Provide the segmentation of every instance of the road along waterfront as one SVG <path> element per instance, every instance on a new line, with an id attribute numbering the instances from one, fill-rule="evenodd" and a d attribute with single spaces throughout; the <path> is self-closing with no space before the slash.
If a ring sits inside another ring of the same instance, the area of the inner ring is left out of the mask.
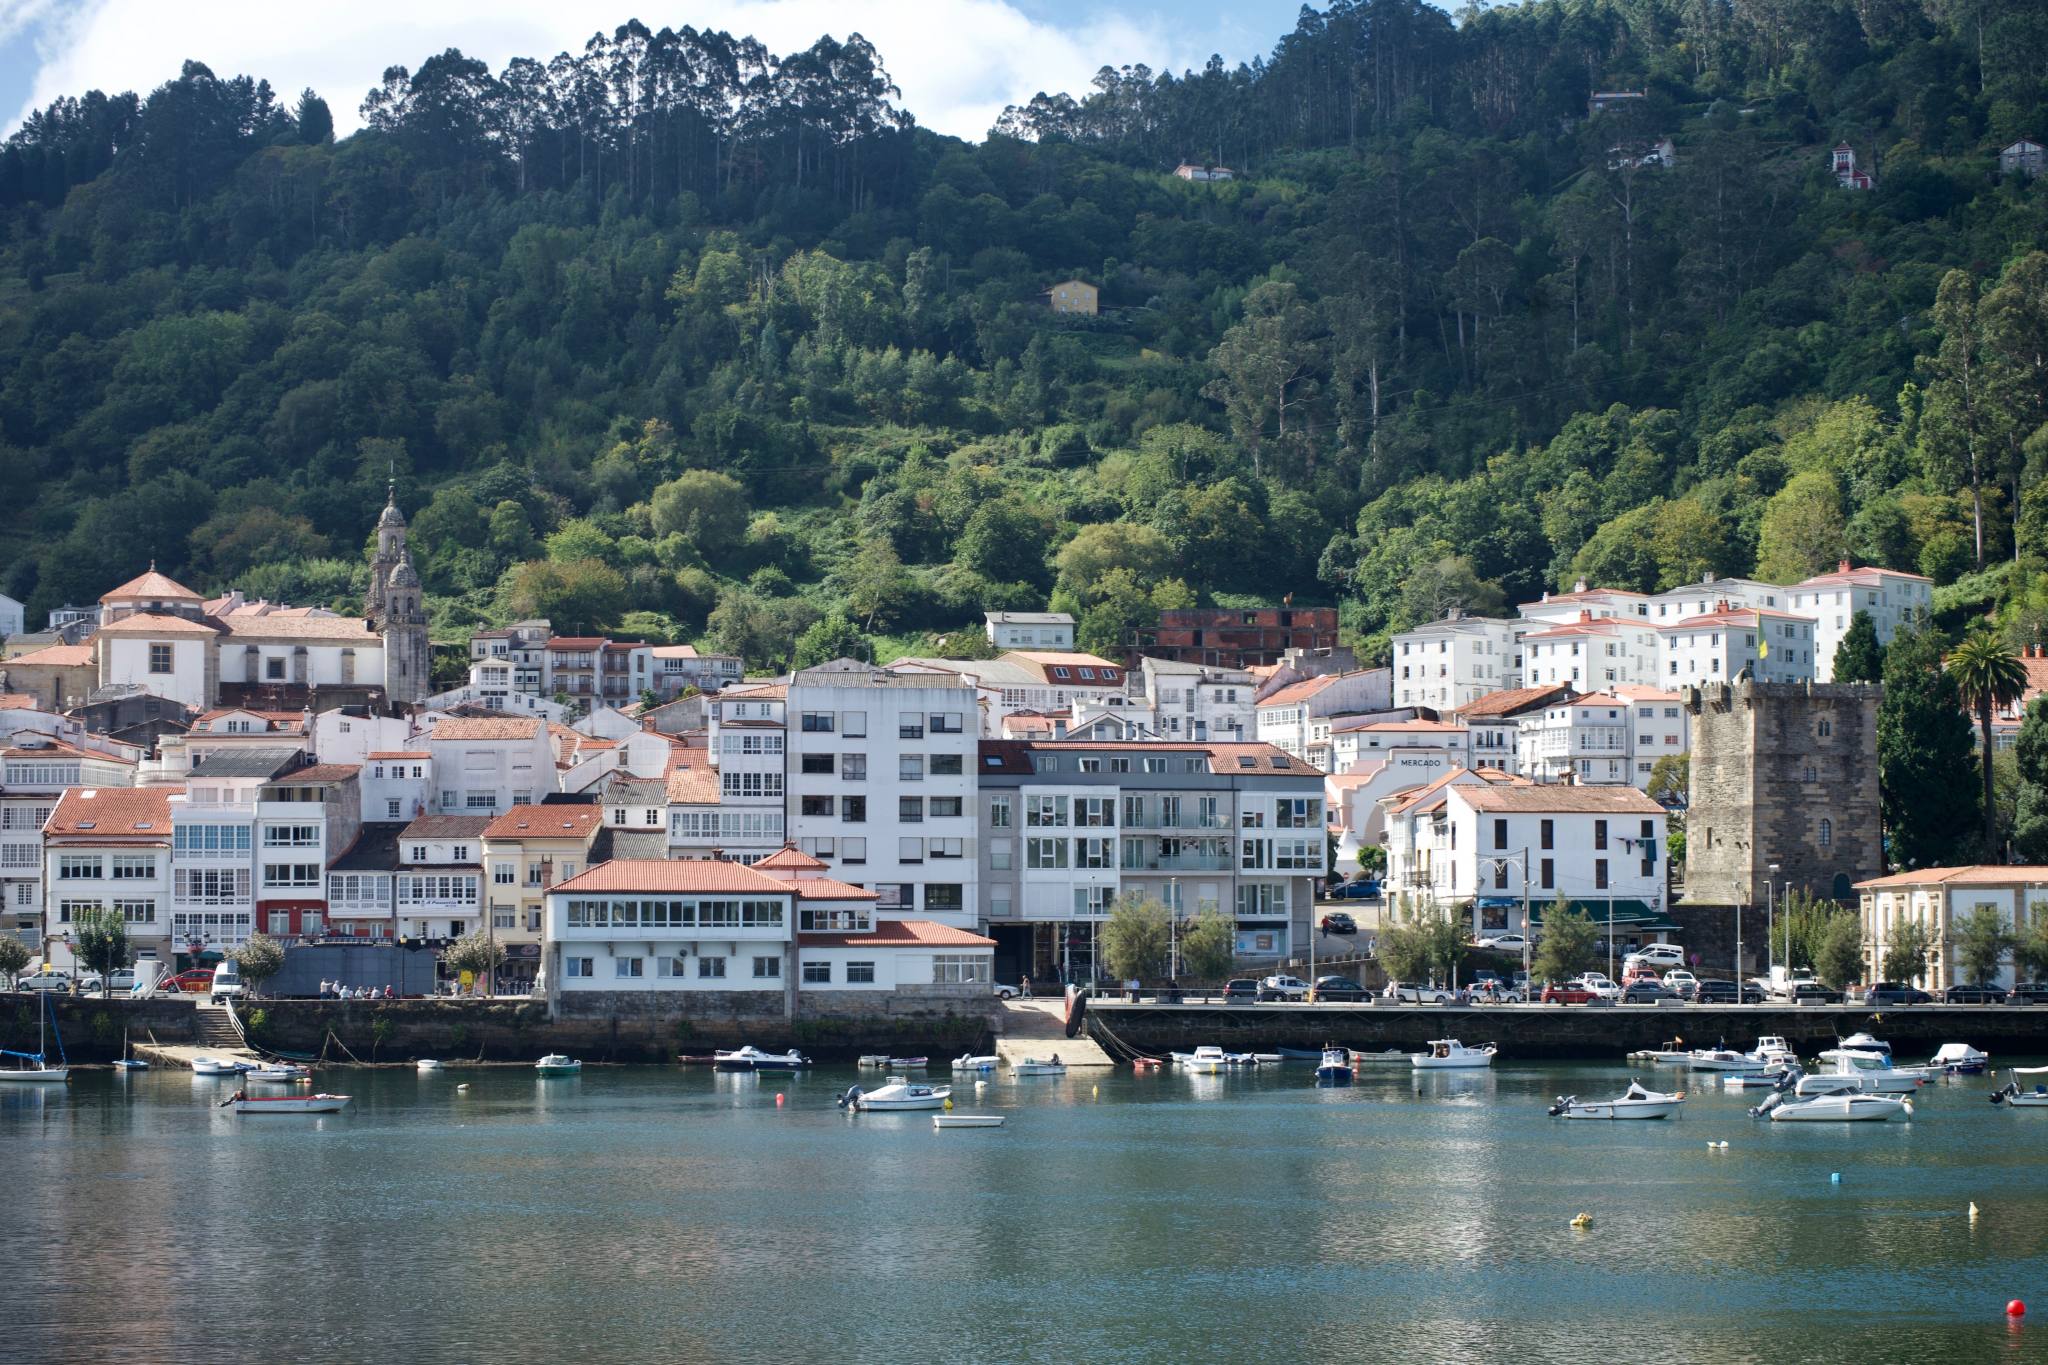
<path id="1" fill-rule="evenodd" d="M 1639 1360 L 2042 1357 L 2048 1324 L 2006 1323 L 2007 1299 L 2048 1300 L 2048 1114 L 1990 1106 L 1988 1076 L 1928 1087 L 1911 1123 L 1831 1126 L 1757 1123 L 1745 1111 L 1755 1097 L 1698 1086 L 1681 1122 L 1564 1124 L 1544 1114 L 1556 1094 L 1615 1094 L 1631 1074 L 1621 1065 L 1520 1064 L 1510 1056 L 1482 1074 L 1370 1073 L 1349 1089 L 1317 1089 L 1305 1065 L 1213 1076 L 1104 1072 L 960 1085 L 960 1110 L 1005 1114 L 1002 1130 L 934 1132 L 928 1113 L 846 1115 L 832 1104 L 852 1069 L 764 1077 L 665 1067 L 594 1067 L 560 1082 L 512 1069 L 321 1071 L 317 1088 L 355 1094 L 350 1114 L 240 1120 L 214 1105 L 234 1084 L 180 1073 L 81 1073 L 68 1087 L 0 1095 L 0 1135 L 15 1184 L 0 1251 L 14 1271 L 0 1322 L 17 1358 L 549 1360 L 1185 1360 L 1227 1353 L 1269 1360 L 1583 1360 L 1592 1341 L 1603 1358 Z"/>

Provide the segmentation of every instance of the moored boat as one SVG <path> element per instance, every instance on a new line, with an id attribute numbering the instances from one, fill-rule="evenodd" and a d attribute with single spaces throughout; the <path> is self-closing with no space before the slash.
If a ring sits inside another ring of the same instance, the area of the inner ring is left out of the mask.
<path id="1" fill-rule="evenodd" d="M 443 1069 L 443 1063 L 436 1059 L 427 1059 L 423 1058 L 416 1061 L 416 1069 L 421 1072 L 436 1071 Z"/>
<path id="2" fill-rule="evenodd" d="M 1632 1078 L 1627 1091 L 1612 1100 L 1586 1101 L 1574 1096 L 1561 1096 L 1548 1112 L 1555 1117 L 1586 1120 L 1647 1120 L 1664 1119 L 1679 1114 L 1686 1100 L 1683 1092 L 1652 1092 Z"/>
<path id="3" fill-rule="evenodd" d="M 1685 1064 L 1691 1058 L 1691 1051 L 1684 1047 L 1683 1038 L 1675 1038 L 1665 1042 L 1661 1048 L 1641 1050 L 1629 1053 L 1627 1059 L 1631 1061 L 1648 1062 L 1654 1064 Z"/>
<path id="4" fill-rule="evenodd" d="M 1987 1070 L 1990 1056 L 1965 1043 L 1944 1043 L 1926 1065 L 1930 1068 L 1938 1068 L 1947 1075 L 1981 1075 Z"/>
<path id="5" fill-rule="evenodd" d="M 942 1114 L 933 1116 L 934 1129 L 966 1128 L 990 1128 L 1003 1127 L 1006 1116 L 982 1114 Z"/>
<path id="6" fill-rule="evenodd" d="M 240 1075 L 246 1069 L 243 1065 L 231 1060 L 208 1057 L 196 1057 L 191 1060 L 190 1068 L 195 1075 L 208 1076 L 221 1076 Z"/>
<path id="7" fill-rule="evenodd" d="M 241 1090 L 221 1102 L 221 1107 L 228 1107 L 238 1114 L 284 1114 L 331 1113 L 343 1111 L 351 1104 L 351 1096 L 321 1093 L 309 1095 L 258 1096 L 253 1098 Z"/>
<path id="8" fill-rule="evenodd" d="M 714 1063 L 717 1069 L 727 1071 L 792 1071 L 809 1067 L 812 1060 L 793 1049 L 781 1054 L 769 1053 L 749 1045 L 735 1050 L 715 1052 Z"/>
<path id="9" fill-rule="evenodd" d="M 1214 1074 L 1223 1072 L 1231 1065 L 1230 1055 L 1220 1047 L 1212 1045 L 1201 1045 L 1191 1053 L 1176 1052 L 1171 1054 L 1174 1067 L 1198 1074 Z"/>
<path id="10" fill-rule="evenodd" d="M 272 1063 L 254 1067 L 245 1073 L 247 1080 L 274 1083 L 297 1083 L 311 1080 L 310 1068 L 291 1063 Z"/>
<path id="11" fill-rule="evenodd" d="M 2048 1067 L 2012 1068 L 2007 1072 L 2009 1079 L 2008 1084 L 1990 1094 L 1990 1100 L 1994 1105 L 2001 1104 L 2011 1108 L 2048 1108 L 2048 1085 L 2035 1080 L 2029 1089 L 2020 1077 L 2048 1076 Z"/>
<path id="12" fill-rule="evenodd" d="M 886 1068 L 890 1062 L 889 1054 L 863 1054 L 858 1059 L 858 1066 L 862 1068 L 871 1068 L 875 1069 Z"/>
<path id="13" fill-rule="evenodd" d="M 46 1058 L 49 1035 L 53 1027 L 48 993 L 38 992 L 38 1050 L 34 1054 L 0 1048 L 0 1083 L 37 1084 L 53 1084 L 67 1082 L 69 1072 L 68 1059 L 64 1054 L 60 1030 L 57 1035 L 59 1063 L 53 1067 Z"/>
<path id="14" fill-rule="evenodd" d="M 1406 1067 L 1410 1065 L 1410 1054 L 1398 1049 L 1390 1048 L 1379 1052 L 1364 1052 L 1353 1049 L 1350 1053 L 1350 1061 L 1354 1068 L 1373 1066 Z"/>
<path id="15" fill-rule="evenodd" d="M 582 1064 L 580 1060 L 571 1058 L 563 1054 L 548 1054 L 539 1060 L 534 1067 L 540 1077 L 559 1077 L 579 1074 Z"/>
<path id="16" fill-rule="evenodd" d="M 1067 1068 L 1056 1052 L 1047 1059 L 1026 1057 L 1012 1063 L 1012 1074 L 1019 1077 L 1042 1076 L 1064 1076 Z"/>
<path id="17" fill-rule="evenodd" d="M 954 1059 L 952 1065 L 952 1070 L 956 1072 L 968 1072 L 991 1073 L 997 1069 L 1000 1059 L 993 1055 L 977 1055 L 967 1054 Z"/>
<path id="18" fill-rule="evenodd" d="M 951 1088 L 891 1075 L 884 1085 L 870 1092 L 856 1085 L 840 1096 L 837 1101 L 840 1107 L 856 1111 L 890 1111 L 939 1109 L 949 1100 Z"/>
<path id="19" fill-rule="evenodd" d="M 1749 1112 L 1754 1117 L 1767 1117 L 1774 1122 L 1870 1122 L 1912 1117 L 1911 1101 L 1886 1096 L 1839 1092 L 1803 1099 L 1789 1099 L 1786 1091 L 1780 1091 Z"/>
<path id="20" fill-rule="evenodd" d="M 1687 1065 L 1691 1070 L 1706 1072 L 1759 1072 L 1765 1070 L 1772 1064 L 1752 1055 L 1724 1047 L 1708 1049 L 1695 1049 L 1688 1056 Z"/>
<path id="21" fill-rule="evenodd" d="M 1147 1056 L 1139 1056 L 1133 1059 L 1132 1064 L 1134 1071 L 1146 1071 L 1162 1069 L 1167 1065 L 1167 1059 Z"/>
<path id="22" fill-rule="evenodd" d="M 1489 1067 L 1497 1051 L 1495 1044 L 1488 1043 L 1476 1048 L 1468 1048 L 1455 1038 L 1428 1041 L 1424 1051 L 1410 1056 L 1412 1069 L 1468 1069 Z"/>
<path id="23" fill-rule="evenodd" d="M 1318 1084 L 1333 1085 L 1347 1085 L 1351 1083 L 1355 1073 L 1350 1063 L 1348 1049 L 1333 1045 L 1325 1048 L 1315 1076 Z"/>

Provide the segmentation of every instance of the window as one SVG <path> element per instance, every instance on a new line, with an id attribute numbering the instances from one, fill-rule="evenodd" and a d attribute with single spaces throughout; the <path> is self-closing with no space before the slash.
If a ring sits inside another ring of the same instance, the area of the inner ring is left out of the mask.
<path id="1" fill-rule="evenodd" d="M 1027 825 L 1031 827 L 1065 827 L 1068 822 L 1068 798 L 1064 796 L 1031 796 L 1026 798 Z"/>
<path id="2" fill-rule="evenodd" d="M 1546 890 L 1554 889 L 1555 885 L 1554 864 L 1553 859 L 1545 858 L 1540 861 L 1540 886 Z"/>
<path id="3" fill-rule="evenodd" d="M 173 874 L 173 898 L 179 902 L 206 905 L 216 905 L 246 902 L 250 899 L 251 887 L 250 872 L 247 868 L 227 869 L 197 869 L 175 868 Z"/>
<path id="4" fill-rule="evenodd" d="M 71 880 L 80 879 L 99 879 L 102 874 L 102 859 L 95 855 L 61 855 L 59 859 L 58 872 L 59 879 Z"/>
<path id="5" fill-rule="evenodd" d="M 91 900 L 78 900 L 66 899 L 59 902 L 59 922 L 70 923 L 77 918 L 88 913 L 96 913 L 99 908 L 99 902 Z"/>
<path id="6" fill-rule="evenodd" d="M 265 825 L 263 832 L 264 847 L 317 847 L 320 842 L 320 828 L 316 825 Z"/>
<path id="7" fill-rule="evenodd" d="M 116 880 L 144 880 L 153 878 L 156 873 L 156 861 L 153 855 L 114 855 L 111 860 L 111 877 Z"/>
<path id="8" fill-rule="evenodd" d="M 801 731 L 811 733 L 833 733 L 835 716 L 831 713 L 805 712 L 801 714 Z M 700 965 L 700 976 L 703 975 Z"/>
<path id="9" fill-rule="evenodd" d="M 588 978 L 594 976 L 594 958 L 571 956 L 565 959 L 565 976 L 569 978 Z"/>
<path id="10" fill-rule="evenodd" d="M 1608 822 L 1602 818 L 1594 821 L 1594 848 L 1604 851 L 1608 846 Z"/>
<path id="11" fill-rule="evenodd" d="M 700 956 L 697 960 L 697 974 L 699 979 L 724 979 L 726 975 L 726 959 L 722 956 Z"/>
<path id="12" fill-rule="evenodd" d="M 148 648 L 148 671 L 153 674 L 171 674 L 173 670 L 173 655 L 172 646 L 165 644 L 150 644 Z"/>
<path id="13" fill-rule="evenodd" d="M 1007 871 L 1013 869 L 1013 852 L 1010 839 L 991 839 L 989 843 L 989 854 L 991 871 Z"/>
<path id="14" fill-rule="evenodd" d="M 921 863 L 924 859 L 924 841 L 918 837 L 904 837 L 899 839 L 898 861 L 905 863 Z"/>
<path id="15" fill-rule="evenodd" d="M 845 837 L 839 839 L 840 861 L 844 864 L 865 864 L 865 837 Z"/>
<path id="16" fill-rule="evenodd" d="M 800 814 L 807 817 L 830 817 L 834 812 L 835 797 L 829 796 L 806 795 L 800 798 Z"/>
<path id="17" fill-rule="evenodd" d="M 1607 859 L 1596 859 L 1594 864 L 1596 889 L 1606 889 L 1609 885 L 1609 865 Z"/>
<path id="18" fill-rule="evenodd" d="M 929 760 L 929 770 L 932 776 L 959 776 L 963 774 L 963 763 L 962 756 L 957 754 L 932 754 Z"/>
<path id="19" fill-rule="evenodd" d="M 899 757 L 899 780 L 913 782 L 922 781 L 924 777 L 924 758 L 920 755 L 904 755 Z"/>
<path id="20" fill-rule="evenodd" d="M 850 796 L 843 797 L 840 802 L 841 818 L 843 822 L 854 823 L 864 822 L 866 817 L 866 796 Z"/>
<path id="21" fill-rule="evenodd" d="M 932 818 L 957 817 L 963 814 L 963 797 L 934 797 L 929 799 L 929 814 Z"/>
<path id="22" fill-rule="evenodd" d="M 1494 823 L 1494 849 L 1499 850 L 1505 850 L 1508 846 L 1508 821 L 1503 818 L 1495 818 Z"/>
<path id="23" fill-rule="evenodd" d="M 1505 860 L 1496 860 L 1493 865 L 1494 885 L 1495 889 L 1505 889 L 1508 883 L 1507 878 L 1507 864 Z"/>
<path id="24" fill-rule="evenodd" d="M 806 774 L 816 774 L 829 775 L 834 772 L 835 755 L 831 753 L 805 753 L 801 759 L 801 771 Z"/>
<path id="25" fill-rule="evenodd" d="M 780 979 L 781 959 L 779 955 L 754 956 L 752 962 L 754 979 Z"/>
<path id="26" fill-rule="evenodd" d="M 830 984 L 832 979 L 831 964 L 826 962 L 807 962 L 802 965 L 802 982 L 807 985 L 818 984 Z"/>
<path id="27" fill-rule="evenodd" d="M 922 739 L 925 733 L 922 721 L 918 719 L 905 718 L 899 722 L 899 739 Z"/>
<path id="28" fill-rule="evenodd" d="M 933 859 L 958 859 L 964 856 L 965 840 L 961 838 L 931 838 L 926 841 L 928 856 Z"/>
<path id="29" fill-rule="evenodd" d="M 907 823 L 923 822 L 923 797 L 899 797 L 899 821 Z"/>
<path id="30" fill-rule="evenodd" d="M 1068 867 L 1068 841 L 1062 838 L 1032 838 L 1026 840 L 1027 868 L 1036 869 L 1063 869 Z"/>
<path id="31" fill-rule="evenodd" d="M 397 799 L 386 799 L 386 817 L 387 821 L 400 818 L 401 802 Z"/>
<path id="32" fill-rule="evenodd" d="M 1013 808 L 1012 799 L 1006 795 L 991 798 L 989 806 L 989 824 L 992 829 L 1007 829 L 1013 827 Z"/>
<path id="33" fill-rule="evenodd" d="M 775 772 L 735 772 L 727 771 L 721 773 L 721 790 L 723 795 L 731 797 L 752 797 L 781 798 L 783 794 L 783 775 Z"/>
<path id="34" fill-rule="evenodd" d="M 1087 869 L 1112 869 L 1116 866 L 1115 841 L 1109 838 L 1083 839 L 1075 841 L 1075 866 Z"/>
<path id="35" fill-rule="evenodd" d="M 840 734 L 848 737 L 863 738 L 867 736 L 865 711 L 851 711 L 839 714 Z"/>
<path id="36" fill-rule="evenodd" d="M 877 894 L 876 910 L 910 911 L 915 907 L 910 884 L 894 883 L 877 883 L 873 888 Z"/>
<path id="37" fill-rule="evenodd" d="M 1820 846 L 1824 848 L 1831 847 L 1832 839 L 1832 821 L 1827 818 L 1822 818 L 1819 823 L 1818 840 Z"/>
<path id="38" fill-rule="evenodd" d="M 317 864 L 265 864 L 263 870 L 263 886 L 267 888 L 301 888 L 318 887 L 322 884 L 321 867 Z"/>
<path id="39" fill-rule="evenodd" d="M 840 774 L 844 781 L 865 781 L 867 774 L 866 755 L 849 753 L 840 756 Z"/>
<path id="40" fill-rule="evenodd" d="M 514 929 L 517 924 L 517 912 L 507 907 L 492 906 L 492 926 L 497 929 Z"/>
<path id="41" fill-rule="evenodd" d="M 947 712 L 943 713 L 932 713 L 929 717 L 929 726 L 931 734 L 962 733 L 964 713 L 958 712 Z"/>
<path id="42" fill-rule="evenodd" d="M 873 984 L 875 980 L 875 963 L 871 961 L 858 961 L 846 963 L 846 983 L 851 984 Z"/>
<path id="43" fill-rule="evenodd" d="M 968 984 L 990 981 L 991 964 L 989 957 L 981 956 L 939 954 L 933 957 L 933 984 Z"/>
<path id="44" fill-rule="evenodd" d="M 1554 848 L 1554 821 L 1550 819 L 1543 819 L 1540 823 L 1540 848 L 1549 850 Z M 1550 885 L 1546 880 L 1545 886 Z"/>

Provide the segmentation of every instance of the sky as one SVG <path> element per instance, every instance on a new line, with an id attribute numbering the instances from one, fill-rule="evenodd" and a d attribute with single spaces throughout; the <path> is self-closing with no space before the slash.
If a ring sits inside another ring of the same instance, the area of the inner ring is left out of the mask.
<path id="1" fill-rule="evenodd" d="M 753 35 L 779 54 L 809 46 L 820 34 L 860 32 L 879 50 L 909 109 L 925 127 L 979 141 L 1005 105 L 1024 102 L 1039 90 L 1082 93 L 1100 66 L 1145 63 L 1157 70 L 1199 67 L 1215 52 L 1233 64 L 1264 53 L 1293 25 L 1302 0 L 884 0 L 703 0 L 661 7 L 636 0 L 344 0 L 0 0 L 0 131 L 11 132 L 26 113 L 63 94 L 149 90 L 175 76 L 184 59 L 199 59 L 221 77 L 244 74 L 266 79 L 288 100 L 309 85 L 327 99 L 341 134 L 358 127 L 360 99 L 392 64 L 417 68 L 424 58 L 452 45 L 500 70 L 514 55 L 545 59 L 637 14 L 651 29 L 687 24 Z"/>

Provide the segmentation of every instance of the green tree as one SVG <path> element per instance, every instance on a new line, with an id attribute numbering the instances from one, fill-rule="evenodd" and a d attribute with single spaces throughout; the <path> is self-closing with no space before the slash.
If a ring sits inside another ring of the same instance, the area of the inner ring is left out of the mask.
<path id="1" fill-rule="evenodd" d="M 1391 980 L 1408 982 L 1431 981 L 1448 985 L 1468 952 L 1467 937 L 1458 921 L 1445 907 L 1432 903 L 1418 907 L 1412 916 L 1381 931 L 1377 953 L 1386 966 Z"/>
<path id="2" fill-rule="evenodd" d="M 1978 312 L 1978 283 L 1966 270 L 1954 269 L 1945 274 L 1938 287 L 1931 318 L 1943 337 L 1935 354 L 1919 361 L 1929 377 L 1919 424 L 1919 450 L 1922 466 L 1941 488 L 1968 487 L 1972 512 L 1974 563 L 1980 570 L 1985 564 L 1985 484 L 1994 478 L 2001 417 Z"/>
<path id="3" fill-rule="evenodd" d="M 1531 962 L 1531 985 L 1533 990 L 1538 983 L 1567 981 L 1591 969 L 1599 959 L 1601 950 L 1601 930 L 1586 912 L 1571 908 L 1568 900 L 1560 895 L 1545 912 L 1541 933 Z"/>
<path id="4" fill-rule="evenodd" d="M 488 994 L 497 969 L 505 958 L 505 946 L 482 930 L 475 930 L 458 939 L 443 952 L 442 961 L 444 966 L 457 973 L 472 973 L 483 994 Z"/>
<path id="5" fill-rule="evenodd" d="M 566 561 L 536 560 L 515 567 L 500 584 L 507 614 L 515 619 L 538 618 L 549 620 L 556 632 L 563 634 L 603 634 L 626 611 L 627 583 L 617 570 L 595 558 Z"/>
<path id="6" fill-rule="evenodd" d="M 902 613 L 912 582 L 893 544 L 885 538 L 873 538 L 862 543 L 842 571 L 840 579 L 849 609 L 866 630 L 885 629 Z"/>
<path id="7" fill-rule="evenodd" d="M 1236 927 L 1233 919 L 1214 906 L 1206 906 L 1182 925 L 1178 933 L 1178 950 L 1182 972 L 1192 980 L 1205 983 L 1222 981 L 1230 972 L 1236 963 Z"/>
<path id="8" fill-rule="evenodd" d="M 874 656 L 873 643 L 842 611 L 834 610 L 811 625 L 797 640 L 791 667 L 798 670 L 813 667 L 842 657 L 872 663 Z"/>
<path id="9" fill-rule="evenodd" d="M 1856 911 L 1839 909 L 1827 917 L 1814 953 L 1814 971 L 1822 981 L 1842 990 L 1859 981 L 1865 973 L 1860 918 Z"/>
<path id="10" fill-rule="evenodd" d="M 1972 773 L 1975 766 L 1970 725 L 1953 677 L 1941 667 L 1942 640 L 1928 625 L 1900 633 L 1886 652 L 1877 739 L 1881 804 L 1890 861 L 1895 867 L 1914 868 L 1960 862 L 1976 840 L 1983 799 Z"/>
<path id="11" fill-rule="evenodd" d="M 1274 447 L 1289 448 L 1300 438 L 1303 418 L 1298 414 L 1315 392 L 1315 371 L 1319 362 L 1318 321 L 1314 312 L 1301 302 L 1294 284 L 1271 281 L 1257 285 L 1244 298 L 1242 319 L 1226 332 L 1208 359 L 1218 376 L 1205 387 L 1202 394 L 1223 404 L 1234 435 L 1253 457 L 1255 471 L 1264 474 L 1268 454 Z"/>
<path id="12" fill-rule="evenodd" d="M 1661 755 L 1654 763 L 1645 791 L 1652 799 L 1663 803 L 1682 805 L 1686 802 L 1689 789 L 1689 753 Z"/>
<path id="13" fill-rule="evenodd" d="M 32 955 L 27 945 L 13 935 L 0 936 L 0 977 L 11 983 L 30 962 Z"/>
<path id="14" fill-rule="evenodd" d="M 1884 980 L 1899 982 L 1910 982 L 1924 974 L 1932 940 L 1925 927 L 1917 921 L 1905 921 L 1894 931 L 1883 955 L 1881 971 Z"/>
<path id="15" fill-rule="evenodd" d="M 99 974 L 103 982 L 110 980 L 112 973 L 131 965 L 132 955 L 124 915 L 119 909 L 96 908 L 77 912 L 73 917 L 74 953 L 85 969 Z"/>
<path id="16" fill-rule="evenodd" d="M 1978 905 L 1951 925 L 1955 964 L 1961 969 L 1964 984 L 1989 983 L 1995 978 L 2004 960 L 2015 948 L 2018 940 L 1995 907 Z"/>
<path id="17" fill-rule="evenodd" d="M 1387 865 L 1387 853 L 1385 847 L 1380 845 L 1359 845 L 1355 857 L 1360 874 L 1367 877 L 1375 877 L 1383 874 Z"/>
<path id="18" fill-rule="evenodd" d="M 1833 660 L 1832 680 L 1837 683 L 1880 682 L 1883 675 L 1884 647 L 1878 640 L 1873 619 L 1867 612 L 1859 610 L 1854 613 L 1848 628 L 1838 645 Z"/>
<path id="19" fill-rule="evenodd" d="M 2016 965 L 2028 979 L 2038 980 L 2048 976 L 2048 900 L 2037 900 L 2029 903 L 2027 923 L 2023 931 L 2017 934 L 2012 951 Z"/>
<path id="20" fill-rule="evenodd" d="M 2023 861 L 2036 864 L 2048 862 L 2048 697 L 2036 697 L 2026 708 L 2013 751 L 2020 784 L 2012 833 L 2014 854 Z"/>
<path id="21" fill-rule="evenodd" d="M 1947 657 L 1945 668 L 1954 681 L 1959 700 L 1979 719 L 1979 755 L 1982 774 L 1984 851 L 1990 857 L 1999 846 L 1993 794 L 1993 762 L 1995 750 L 1992 729 L 1994 713 L 2015 703 L 2025 692 L 2027 681 L 2025 669 L 2009 647 L 1987 627 L 1973 630 Z"/>
<path id="22" fill-rule="evenodd" d="M 251 936 L 246 942 L 230 951 L 228 955 L 236 964 L 248 990 L 252 995 L 258 993 L 262 984 L 282 970 L 285 960 L 284 950 L 277 940 L 267 935 L 259 933 Z"/>
<path id="23" fill-rule="evenodd" d="M 681 534 L 707 561 L 720 562 L 744 540 L 752 511 L 744 486 L 728 474 L 695 468 L 656 488 L 650 500 L 652 526 L 660 534 Z"/>
<path id="24" fill-rule="evenodd" d="M 955 560 L 963 567 L 994 583 L 1024 582 L 1043 589 L 1048 581 L 1045 556 L 1046 529 L 1042 520 L 1021 504 L 1009 498 L 998 498 L 982 503 L 968 520 L 954 545 Z"/>
<path id="25" fill-rule="evenodd" d="M 1845 554 L 1846 527 L 1840 489 L 1832 475 L 1822 470 L 1810 470 L 1795 476 L 1768 504 L 1759 529 L 1757 576 L 1776 582 L 1799 582 L 1834 564 Z"/>
<path id="26" fill-rule="evenodd" d="M 1159 977 L 1167 960 L 1172 933 L 1171 918 L 1166 906 L 1155 899 L 1132 893 L 1121 897 L 1101 927 L 1102 945 L 1109 970 L 1118 982 L 1133 978 L 1141 980 Z"/>

